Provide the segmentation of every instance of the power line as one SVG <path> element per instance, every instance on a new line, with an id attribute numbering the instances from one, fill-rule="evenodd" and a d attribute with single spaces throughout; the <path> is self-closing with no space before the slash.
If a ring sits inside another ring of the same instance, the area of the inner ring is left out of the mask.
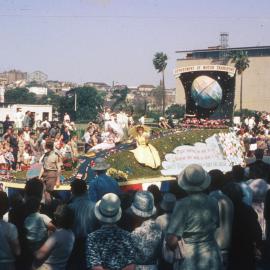
<path id="1" fill-rule="evenodd" d="M 210 16 L 212 17 L 204 16 L 181 16 L 177 17 L 173 16 L 147 16 L 125 15 L 74 15 L 70 14 L 66 15 L 58 14 L 49 15 L 43 14 L 0 14 L 0 17 L 19 17 L 28 18 L 26 17 L 35 18 L 62 18 L 85 19 L 128 19 L 151 20 L 205 20 L 203 19 L 212 20 L 266 20 L 270 20 L 270 17 L 250 16 L 240 16 L 236 17 L 226 16 Z"/>

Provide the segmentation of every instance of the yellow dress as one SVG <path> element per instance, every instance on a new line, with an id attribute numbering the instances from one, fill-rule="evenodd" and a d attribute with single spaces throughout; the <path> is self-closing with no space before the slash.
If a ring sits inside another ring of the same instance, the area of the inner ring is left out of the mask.
<path id="1" fill-rule="evenodd" d="M 139 135 L 135 137 L 137 143 L 137 147 L 135 150 L 131 150 L 131 152 L 133 152 L 135 158 L 139 163 L 152 168 L 155 169 L 159 167 L 161 163 L 160 159 L 159 154 L 155 147 L 147 142 L 147 135 L 145 134 L 141 135 Z"/>

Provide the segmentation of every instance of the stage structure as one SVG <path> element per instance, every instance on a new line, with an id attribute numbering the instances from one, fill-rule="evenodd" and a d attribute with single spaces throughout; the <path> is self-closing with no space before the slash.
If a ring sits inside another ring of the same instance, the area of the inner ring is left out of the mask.
<path id="1" fill-rule="evenodd" d="M 232 119 L 234 106 L 235 88 L 235 77 L 236 71 L 234 67 L 223 65 L 198 65 L 194 66 L 190 66 L 178 68 L 174 70 L 174 76 L 180 79 L 185 91 L 186 101 L 186 113 L 193 115 L 195 114 L 198 118 L 221 119 Z"/>

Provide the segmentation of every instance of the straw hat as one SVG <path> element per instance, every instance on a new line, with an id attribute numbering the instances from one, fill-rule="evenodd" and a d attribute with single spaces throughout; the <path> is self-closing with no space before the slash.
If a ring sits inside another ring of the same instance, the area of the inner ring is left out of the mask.
<path id="1" fill-rule="evenodd" d="M 168 212 L 172 212 L 174 208 L 176 201 L 176 196 L 174 194 L 170 193 L 165 193 L 163 196 L 162 200 L 160 204 L 160 208 L 165 211 Z"/>
<path id="2" fill-rule="evenodd" d="M 207 172 L 199 165 L 195 164 L 193 164 L 188 166 L 182 171 L 178 177 L 178 185 L 183 189 L 187 191 L 202 191 L 206 189 L 210 184 L 211 182 L 211 178 Z"/>
<path id="3" fill-rule="evenodd" d="M 92 170 L 98 171 L 102 171 L 106 170 L 110 168 L 110 164 L 108 164 L 104 158 L 98 158 L 95 160 L 95 164 L 92 168 Z"/>
<path id="4" fill-rule="evenodd" d="M 129 136 L 133 137 L 134 138 L 138 136 L 139 135 L 138 131 L 139 129 L 143 129 L 144 132 L 149 133 L 151 130 L 151 128 L 147 126 L 143 125 L 137 125 L 135 126 L 130 129 L 129 130 L 128 132 Z"/>
<path id="5" fill-rule="evenodd" d="M 121 207 L 121 203 L 119 198 L 116 194 L 112 193 L 106 193 L 102 198 L 102 199 L 97 202 L 94 210 L 96 218 L 100 221 L 106 223 L 115 223 L 120 220 L 122 213 Z"/>
<path id="6" fill-rule="evenodd" d="M 153 216 L 156 212 L 156 208 L 154 205 L 154 198 L 151 192 L 147 191 L 139 191 L 137 192 L 136 193 L 133 202 L 130 208 L 133 213 L 137 216 L 142 217 L 149 217 Z"/>

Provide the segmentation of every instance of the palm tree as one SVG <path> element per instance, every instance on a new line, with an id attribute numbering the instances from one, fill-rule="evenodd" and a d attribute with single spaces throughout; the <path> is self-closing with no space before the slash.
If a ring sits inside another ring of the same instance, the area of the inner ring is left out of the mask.
<path id="1" fill-rule="evenodd" d="M 243 74 L 246 69 L 250 67 L 249 66 L 250 61 L 248 57 L 248 53 L 245 51 L 241 51 L 233 55 L 232 60 L 233 63 L 235 63 L 235 67 L 237 71 L 238 75 L 241 75 L 240 94 L 240 115 L 242 119 L 243 103 Z"/>
<path id="2" fill-rule="evenodd" d="M 167 62 L 168 58 L 166 54 L 162 52 L 156 52 L 153 59 L 153 64 L 158 73 L 162 73 L 162 85 L 163 91 L 162 106 L 163 116 L 165 113 L 165 75 L 164 75 L 167 64 Z"/>

